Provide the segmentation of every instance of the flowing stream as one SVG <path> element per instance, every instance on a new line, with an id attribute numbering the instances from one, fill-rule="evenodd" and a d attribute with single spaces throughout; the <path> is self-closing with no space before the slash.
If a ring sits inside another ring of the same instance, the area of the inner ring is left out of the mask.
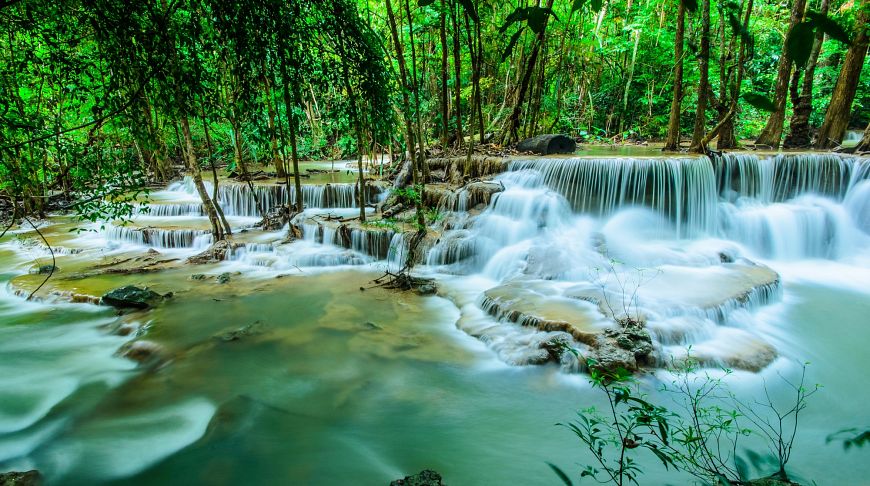
<path id="1" fill-rule="evenodd" d="M 57 272 L 36 303 L 20 296 L 44 278 L 34 272 L 51 261 L 45 247 L 27 225 L 0 242 L 0 471 L 39 468 L 50 484 L 277 484 L 381 484 L 428 467 L 443 473 L 447 484 L 559 484 L 547 461 L 575 473 L 592 459 L 569 431 L 554 424 L 571 420 L 578 409 L 605 404 L 569 353 L 544 365 L 543 344 L 561 335 L 583 354 L 592 351 L 576 336 L 614 326 L 607 314 L 641 315 L 654 340 L 656 366 L 689 352 L 715 373 L 720 366 L 735 369 L 725 382 L 744 400 L 761 399 L 766 386 L 777 403 L 792 397 L 783 378 L 794 379 L 806 361 L 809 384 L 823 384 L 804 411 L 790 468 L 799 479 L 824 484 L 860 484 L 866 480 L 866 449 L 848 451 L 824 438 L 842 428 L 870 426 L 869 395 L 863 370 L 870 333 L 870 159 L 826 154 L 728 154 L 714 163 L 704 157 L 596 157 L 516 159 L 486 183 L 497 188 L 483 207 L 469 189 L 446 195 L 439 216 L 440 230 L 423 244 L 417 271 L 438 281 L 438 297 L 370 288 L 372 280 L 404 263 L 407 222 L 343 228 L 334 221 L 358 214 L 356 187 L 346 180 L 317 180 L 302 187 L 307 210 L 295 220 L 303 238 L 286 243 L 285 232 L 254 229 L 259 215 L 294 196 L 281 185 L 221 184 L 219 200 L 235 229 L 237 246 L 222 263 L 176 266 L 157 273 L 95 273 L 104 262 L 138 258 L 151 247 L 166 261 L 189 257 L 211 244 L 208 226 L 189 181 L 179 181 L 152 195 L 150 209 L 126 225 L 109 221 L 69 232 L 80 225 L 60 217 L 40 228 L 58 255 Z M 96 295 L 123 285 L 146 286 L 174 296 L 151 311 L 118 315 L 106 306 L 66 303 L 62 297 Z M 143 367 L 119 355 L 139 340 L 158 348 L 159 361 Z M 688 483 L 647 457 L 643 484 Z M 641 377 L 653 399 L 669 400 L 655 389 L 671 377 L 661 370 Z M 541 320 L 572 322 L 574 334 L 534 327 Z M 376 187 L 367 194 L 369 204 L 380 202 L 387 194 Z"/>

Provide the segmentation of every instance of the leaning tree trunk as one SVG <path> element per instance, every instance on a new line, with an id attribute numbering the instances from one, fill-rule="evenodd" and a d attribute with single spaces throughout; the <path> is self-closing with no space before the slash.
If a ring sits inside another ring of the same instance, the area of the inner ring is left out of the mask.
<path id="1" fill-rule="evenodd" d="M 700 79 L 699 83 L 696 113 L 693 134 L 690 149 L 691 152 L 701 153 L 706 152 L 706 146 L 701 143 L 706 133 L 706 113 L 709 85 L 710 30 L 710 0 L 704 0 L 702 7 L 702 24 L 701 45 L 699 63 L 699 73 Z"/>
<path id="2" fill-rule="evenodd" d="M 788 55 L 787 42 L 784 43 L 779 62 L 775 88 L 774 109 L 771 113 L 765 126 L 756 141 L 756 145 L 765 145 L 775 148 L 779 147 L 782 135 L 789 81 L 792 67 L 792 60 Z M 794 0 L 790 21 L 788 35 L 792 32 L 797 24 L 802 20 L 807 0 Z"/>
<path id="3" fill-rule="evenodd" d="M 858 12 L 858 16 L 856 24 L 858 31 L 846 56 L 829 104 L 824 121 L 820 129 L 816 143 L 816 148 L 821 149 L 829 148 L 839 145 L 847 129 L 851 111 L 851 105 L 854 99 L 864 61 L 868 48 L 868 6 L 870 0 L 862 0 Z"/>
<path id="4" fill-rule="evenodd" d="M 224 239 L 224 234 L 221 226 L 214 206 L 214 202 L 209 196 L 204 186 L 198 161 L 195 152 L 189 122 L 187 116 L 183 115 L 180 118 L 181 126 L 186 148 L 186 158 L 196 189 L 201 200 L 203 208 L 209 219 L 211 225 L 214 241 L 219 241 Z"/>
<path id="5" fill-rule="evenodd" d="M 680 139 L 680 121 L 682 92 L 683 70 L 683 57 L 685 26 L 685 6 L 682 0 L 680 0 L 678 6 L 675 45 L 675 50 L 674 87 L 667 134 L 663 150 L 668 151 L 675 151 L 679 149 Z"/>
<path id="6" fill-rule="evenodd" d="M 854 149 L 854 152 L 859 153 L 866 152 L 870 152 L 870 125 L 869 123 L 863 134 L 862 138 L 858 144 Z"/>
<path id="7" fill-rule="evenodd" d="M 783 143 L 784 148 L 803 148 L 810 147 L 812 142 L 812 135 L 809 120 L 812 113 L 812 91 L 814 79 L 814 73 L 824 39 L 824 33 L 820 28 L 815 37 L 810 56 L 804 71 L 804 77 L 801 88 L 801 92 L 793 102 L 793 113 L 790 119 L 790 130 Z M 820 14 L 826 15 L 829 8 L 829 0 L 822 0 L 820 7 Z"/>
<path id="8" fill-rule="evenodd" d="M 546 15 L 542 27 L 536 36 L 531 52 L 524 70 L 518 93 L 513 110 L 507 120 L 507 124 L 501 137 L 501 145 L 508 145 L 518 141 L 520 124 L 520 119 L 523 109 L 523 105 L 531 83 L 531 78 L 537 65 L 537 60 L 541 50 L 543 43 L 549 16 Z M 546 9 L 552 9 L 555 0 L 547 0 Z"/>

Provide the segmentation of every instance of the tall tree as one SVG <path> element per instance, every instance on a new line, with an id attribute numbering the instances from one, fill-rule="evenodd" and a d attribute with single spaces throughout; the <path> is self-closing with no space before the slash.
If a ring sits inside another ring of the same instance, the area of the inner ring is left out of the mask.
<path id="1" fill-rule="evenodd" d="M 675 151 L 679 149 L 680 139 L 680 119 L 682 108 L 683 86 L 683 67 L 685 27 L 685 19 L 686 7 L 685 0 L 678 0 L 678 6 L 676 22 L 676 27 L 674 55 L 674 73 L 673 92 L 666 137 L 663 150 L 668 151 Z"/>
<path id="2" fill-rule="evenodd" d="M 784 42 L 778 65 L 776 83 L 774 89 L 774 105 L 767 122 L 756 140 L 756 144 L 778 148 L 782 137 L 789 83 L 793 62 L 789 54 L 789 37 L 793 37 L 796 33 L 796 28 L 803 18 L 807 0 L 793 0 L 789 24 L 788 36 Z"/>
<path id="3" fill-rule="evenodd" d="M 699 59 L 699 75 L 700 79 L 698 87 L 698 96 L 692 141 L 690 147 L 690 151 L 695 152 L 705 152 L 707 147 L 701 143 L 706 133 L 706 113 L 708 94 L 710 89 L 709 78 L 710 36 L 711 29 L 710 24 L 710 0 L 702 0 L 701 18 L 702 26 Z"/>
<path id="4" fill-rule="evenodd" d="M 847 53 L 828 106 L 823 124 L 819 130 L 816 143 L 816 148 L 821 149 L 833 147 L 840 144 L 847 129 L 851 113 L 852 103 L 855 97 L 868 47 L 868 24 L 870 20 L 870 0 L 860 0 L 860 4 L 855 6 L 856 10 L 855 36 Z"/>
<path id="5" fill-rule="evenodd" d="M 791 93 L 793 109 L 793 113 L 790 119 L 790 126 L 789 133 L 786 137 L 783 144 L 784 148 L 803 148 L 811 146 L 812 138 L 809 123 L 810 116 L 812 112 L 812 94 L 815 71 L 825 36 L 823 29 L 817 29 L 814 38 L 811 53 L 803 72 L 803 79 L 799 93 L 797 89 L 798 79 L 802 70 L 796 69 L 793 76 L 794 80 L 791 87 Z M 822 16 L 827 15 L 831 0 L 822 0 L 818 11 Z"/>

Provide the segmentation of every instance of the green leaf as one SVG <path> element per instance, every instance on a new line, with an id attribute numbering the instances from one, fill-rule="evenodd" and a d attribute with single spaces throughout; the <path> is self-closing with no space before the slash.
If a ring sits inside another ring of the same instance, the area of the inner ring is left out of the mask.
<path id="1" fill-rule="evenodd" d="M 549 462 L 547 462 L 548 465 L 554 472 L 563 482 L 567 486 L 574 486 L 568 475 L 557 466 Z"/>
<path id="2" fill-rule="evenodd" d="M 511 56 L 512 52 L 520 37 L 525 27 L 522 27 L 516 31 L 512 36 L 502 56 L 502 63 Z"/>
<path id="3" fill-rule="evenodd" d="M 424 7 L 432 4 L 436 1 L 434 0 L 418 0 L 418 4 L 420 7 Z"/>
<path id="4" fill-rule="evenodd" d="M 474 4 L 473 0 L 458 0 L 466 12 L 469 16 L 475 23 L 479 22 L 479 18 L 477 10 Z"/>
<path id="5" fill-rule="evenodd" d="M 602 9 L 603 4 L 602 0 L 591 0 L 591 7 L 594 12 L 598 12 Z"/>
<path id="6" fill-rule="evenodd" d="M 571 12 L 575 12 L 581 9 L 586 0 L 574 0 L 572 4 Z"/>
<path id="7" fill-rule="evenodd" d="M 527 8 L 527 23 L 530 29 L 537 34 L 541 34 L 546 27 L 548 15 L 551 15 L 558 20 L 555 14 L 551 9 L 533 6 Z"/>
<path id="8" fill-rule="evenodd" d="M 844 28 L 835 21 L 826 15 L 813 11 L 809 11 L 807 14 L 808 22 L 812 23 L 815 27 L 817 29 L 823 32 L 830 38 L 841 42 L 847 45 L 851 45 L 851 40 L 849 35 Z"/>
<path id="9" fill-rule="evenodd" d="M 744 100 L 752 106 L 760 110 L 770 112 L 775 111 L 775 105 L 773 101 L 766 97 L 762 95 L 755 93 L 744 93 L 742 96 Z"/>
<path id="10" fill-rule="evenodd" d="M 814 27 L 812 22 L 801 22 L 794 27 L 790 32 L 786 41 L 786 52 L 788 56 L 795 64 L 799 68 L 805 66 L 810 57 L 814 40 Z"/>
<path id="11" fill-rule="evenodd" d="M 526 20 L 528 18 L 527 9 L 524 7 L 518 7 L 505 19 L 505 23 L 499 28 L 499 33 L 504 33 L 512 24 Z"/>

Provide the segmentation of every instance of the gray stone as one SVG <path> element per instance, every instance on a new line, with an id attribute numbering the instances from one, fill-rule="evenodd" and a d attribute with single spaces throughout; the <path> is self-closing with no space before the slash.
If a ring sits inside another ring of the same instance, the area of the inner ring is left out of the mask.
<path id="1" fill-rule="evenodd" d="M 127 286 L 113 290 L 102 296 L 102 303 L 118 308 L 124 308 L 147 309 L 162 300 L 163 296 L 146 288 L 141 288 L 134 286 Z"/>
<path id="2" fill-rule="evenodd" d="M 390 482 L 390 486 L 444 486 L 441 475 L 433 470 L 424 470 L 417 474 L 400 479 Z"/>
<path id="3" fill-rule="evenodd" d="M 576 143 L 573 139 L 565 135 L 557 134 L 540 135 L 526 139 L 517 144 L 517 150 L 521 152 L 530 152 L 541 155 L 560 154 L 572 154 L 577 150 Z"/>
<path id="4" fill-rule="evenodd" d="M 41 474 L 36 470 L 29 470 L 31 471 L 21 472 L 11 471 L 13 472 L 0 473 L 0 486 L 37 486 L 43 483 Z"/>

